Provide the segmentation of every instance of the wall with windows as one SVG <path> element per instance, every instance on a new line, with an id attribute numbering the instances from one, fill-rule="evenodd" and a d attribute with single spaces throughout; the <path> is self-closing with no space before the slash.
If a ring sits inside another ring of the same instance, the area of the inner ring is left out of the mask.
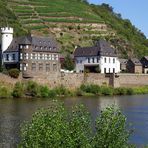
<path id="1" fill-rule="evenodd" d="M 93 57 L 77 57 L 75 60 L 76 67 L 76 71 L 77 73 L 82 72 L 84 72 L 84 66 L 87 65 L 93 65 L 94 63 L 94 65 L 98 64 L 99 66 L 100 62 L 100 58 L 96 56 L 91 56 Z"/>
<path id="2" fill-rule="evenodd" d="M 6 63 L 4 62 L 9 63 L 14 63 L 19 62 L 19 56 L 18 52 L 12 52 L 8 53 L 3 53 L 3 62 Z"/>
<path id="3" fill-rule="evenodd" d="M 103 57 L 99 57 L 93 56 L 95 57 L 77 57 L 75 61 L 76 63 L 76 71 L 77 73 L 82 72 L 84 72 L 84 66 L 87 65 L 92 65 L 93 67 L 93 63 L 95 66 L 96 64 L 100 65 L 101 73 L 116 73 L 120 72 L 120 63 L 117 57 L 107 57 L 101 56 Z"/>
<path id="4" fill-rule="evenodd" d="M 101 73 L 119 73 L 120 71 L 120 63 L 118 58 L 116 57 L 108 57 L 102 56 L 100 59 L 100 65 Z"/>

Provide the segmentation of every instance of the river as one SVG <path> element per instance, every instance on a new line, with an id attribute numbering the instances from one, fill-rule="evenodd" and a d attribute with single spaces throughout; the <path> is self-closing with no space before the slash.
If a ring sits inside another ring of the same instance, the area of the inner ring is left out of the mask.
<path id="1" fill-rule="evenodd" d="M 65 106 L 71 109 L 72 106 L 76 104 L 84 104 L 87 108 L 89 112 L 90 112 L 93 119 L 99 114 L 99 111 L 109 105 L 114 104 L 119 107 L 120 107 L 123 112 L 127 117 L 127 121 L 132 124 L 132 128 L 134 131 L 133 135 L 130 138 L 130 142 L 139 145 L 148 145 L 148 95 L 140 95 L 136 96 L 127 96 L 105 97 L 82 97 L 70 98 L 72 97 L 67 98 L 59 99 L 64 102 Z M 51 103 L 50 99 L 1 99 L 0 102 L 0 146 L 4 144 L 4 146 L 8 146 L 11 145 L 11 147 L 15 147 L 18 142 L 19 144 L 20 136 L 20 126 L 23 122 L 27 120 L 27 121 L 31 119 L 32 114 L 38 109 L 44 107 L 48 107 Z"/>

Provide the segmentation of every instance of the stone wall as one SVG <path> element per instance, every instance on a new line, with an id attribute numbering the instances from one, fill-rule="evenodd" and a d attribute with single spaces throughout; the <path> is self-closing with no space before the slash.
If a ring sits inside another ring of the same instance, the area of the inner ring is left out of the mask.
<path id="1" fill-rule="evenodd" d="M 113 75 L 95 74 L 91 74 L 93 73 L 85 74 L 83 73 L 79 74 L 75 73 L 69 74 L 71 73 L 52 74 L 46 75 L 48 76 L 35 77 L 32 79 L 21 79 L 21 75 L 19 79 L 14 79 L 6 75 L 0 73 L 0 83 L 1 85 L 5 84 L 13 86 L 16 82 L 21 81 L 26 81 L 31 80 L 35 81 L 40 84 L 44 85 L 48 85 L 49 87 L 53 88 L 60 85 L 64 85 L 66 87 L 70 89 L 74 89 L 80 87 L 82 83 L 83 84 L 91 84 L 102 85 L 106 85 L 116 87 L 131 87 L 140 86 L 144 86 L 148 85 L 148 74 L 119 74 Z"/>
<path id="2" fill-rule="evenodd" d="M 147 85 L 148 87 L 148 74 L 118 74 L 116 75 L 115 76 L 115 77 L 113 81 L 114 81 L 113 83 L 114 87 L 130 87 L 141 86 L 145 86 Z"/>

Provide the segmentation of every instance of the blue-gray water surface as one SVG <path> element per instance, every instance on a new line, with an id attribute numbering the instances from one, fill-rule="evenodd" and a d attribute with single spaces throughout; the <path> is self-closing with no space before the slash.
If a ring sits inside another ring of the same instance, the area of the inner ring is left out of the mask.
<path id="1" fill-rule="evenodd" d="M 110 105 L 114 104 L 122 109 L 123 113 L 127 116 L 127 121 L 132 124 L 132 128 L 134 131 L 133 135 L 130 138 L 130 143 L 133 143 L 137 145 L 148 145 L 148 95 L 140 95 L 136 96 L 127 96 L 105 97 L 88 97 L 64 98 L 60 100 L 64 102 L 65 106 L 69 108 L 69 109 L 76 104 L 84 104 L 87 108 L 89 112 L 90 112 L 93 119 L 95 119 L 97 115 L 98 115 L 100 110 Z M 30 120 L 32 115 L 37 109 L 41 108 L 45 108 L 49 107 L 51 103 L 50 99 L 1 99 L 0 102 L 0 147 L 16 147 L 16 144 L 18 144 L 20 140 L 20 125 L 25 121 L 26 121 Z"/>

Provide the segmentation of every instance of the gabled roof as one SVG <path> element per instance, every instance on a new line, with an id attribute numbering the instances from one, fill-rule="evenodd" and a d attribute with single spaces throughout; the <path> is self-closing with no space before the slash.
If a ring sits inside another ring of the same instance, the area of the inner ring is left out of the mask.
<path id="1" fill-rule="evenodd" d="M 115 57 L 117 56 L 116 53 L 115 49 L 111 47 L 111 46 L 107 41 L 103 40 L 98 40 L 100 41 L 97 41 L 95 46 L 91 47 L 79 47 L 75 49 L 74 55 L 75 57 L 79 57 L 94 56 L 99 56 L 97 55 L 104 56 L 109 56 L 113 57 L 111 56 Z"/>
<path id="2" fill-rule="evenodd" d="M 139 59 L 135 58 L 130 59 L 130 61 L 136 66 L 142 66 L 142 64 Z"/>
<path id="3" fill-rule="evenodd" d="M 128 60 L 129 59 L 119 59 L 120 63 L 123 64 L 127 64 Z"/>
<path id="4" fill-rule="evenodd" d="M 30 45 L 32 46 L 32 50 L 34 51 L 45 52 L 59 52 L 59 48 L 58 45 L 54 39 L 50 37 L 42 37 L 34 36 L 28 35 L 30 36 L 26 36 L 15 38 L 14 38 L 7 50 L 4 52 L 15 52 L 19 50 L 19 45 Z"/>

